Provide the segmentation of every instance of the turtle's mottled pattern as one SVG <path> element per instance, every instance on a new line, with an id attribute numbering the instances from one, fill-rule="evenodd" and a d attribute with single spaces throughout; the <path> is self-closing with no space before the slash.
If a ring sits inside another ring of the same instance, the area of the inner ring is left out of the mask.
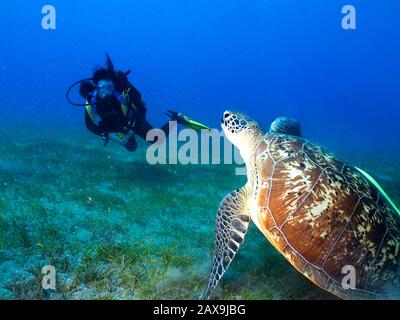
<path id="1" fill-rule="evenodd" d="M 259 192 L 254 195 L 260 211 L 258 215 L 260 224 L 265 235 L 273 244 L 297 269 L 318 285 L 344 298 L 360 298 L 393 296 L 395 287 L 400 288 L 398 269 L 399 262 L 400 236 L 399 232 L 400 218 L 378 191 L 355 169 L 330 152 L 301 138 L 286 135 L 267 135 L 257 148 L 255 165 L 260 173 L 257 181 Z M 356 275 L 356 290 L 342 290 L 343 268 L 347 265 L 355 266 Z"/>
<path id="2" fill-rule="evenodd" d="M 394 206 L 375 181 L 360 169 L 351 166 L 327 150 L 309 141 L 293 135 L 280 133 L 273 129 L 265 136 L 258 123 L 241 113 L 226 111 L 222 119 L 222 127 L 228 139 L 239 149 L 246 164 L 248 181 L 245 186 L 232 192 L 221 202 L 217 215 L 215 250 L 209 284 L 205 296 L 209 298 L 239 249 L 244 240 L 250 218 L 273 245 L 295 268 L 320 287 L 339 297 L 347 299 L 371 299 L 400 298 L 400 216 Z M 295 130 L 288 130 L 296 124 L 294 121 L 284 123 L 279 119 L 279 129 L 289 132 L 300 132 Z"/>

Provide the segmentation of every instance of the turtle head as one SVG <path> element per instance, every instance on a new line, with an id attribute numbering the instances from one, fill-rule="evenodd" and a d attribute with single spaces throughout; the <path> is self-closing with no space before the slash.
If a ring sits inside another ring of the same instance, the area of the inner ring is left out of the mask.
<path id="1" fill-rule="evenodd" d="M 246 115 L 236 111 L 231 111 L 229 110 L 224 112 L 221 121 L 221 125 L 226 137 L 241 151 L 242 156 L 248 154 L 249 148 L 253 148 L 257 145 L 258 139 L 264 135 L 260 125 L 255 121 Z"/>

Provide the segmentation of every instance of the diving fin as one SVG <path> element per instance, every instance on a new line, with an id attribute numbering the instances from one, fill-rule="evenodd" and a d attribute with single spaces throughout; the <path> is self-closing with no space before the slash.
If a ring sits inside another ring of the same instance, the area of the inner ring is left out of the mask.
<path id="1" fill-rule="evenodd" d="M 182 125 L 188 128 L 190 128 L 196 131 L 200 131 L 204 129 L 209 130 L 212 128 L 193 120 L 186 116 L 181 113 L 176 112 L 171 110 L 167 110 L 166 115 L 173 121 L 177 121 L 177 123 Z"/>

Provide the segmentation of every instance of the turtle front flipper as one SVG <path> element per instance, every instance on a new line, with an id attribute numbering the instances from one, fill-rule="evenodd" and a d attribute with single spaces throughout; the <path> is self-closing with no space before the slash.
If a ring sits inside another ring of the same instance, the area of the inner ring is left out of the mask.
<path id="1" fill-rule="evenodd" d="M 281 116 L 277 118 L 271 123 L 269 132 L 272 133 L 278 133 L 290 135 L 300 137 L 302 136 L 300 122 L 295 119 Z"/>
<path id="2" fill-rule="evenodd" d="M 241 188 L 230 193 L 223 199 L 217 212 L 216 225 L 216 233 L 215 248 L 211 273 L 207 289 L 202 299 L 209 299 L 213 291 L 217 286 L 223 275 L 227 270 L 230 264 L 234 258 L 244 240 L 245 235 L 247 232 L 250 218 L 246 204 L 247 203 L 246 188 Z"/>

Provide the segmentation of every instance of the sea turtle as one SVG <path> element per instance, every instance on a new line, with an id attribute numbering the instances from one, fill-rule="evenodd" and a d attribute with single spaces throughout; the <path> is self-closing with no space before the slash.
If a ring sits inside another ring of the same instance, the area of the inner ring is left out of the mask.
<path id="1" fill-rule="evenodd" d="M 265 135 L 259 124 L 250 118 L 238 112 L 226 111 L 222 119 L 222 127 L 227 138 L 239 149 L 247 168 L 247 184 L 241 188 L 233 191 L 222 200 L 217 213 L 215 249 L 209 283 L 203 298 L 208 299 L 228 268 L 244 239 L 251 219 L 274 247 L 301 273 L 318 286 L 343 299 L 375 299 L 400 298 L 400 215 L 397 209 L 373 179 L 369 179 L 366 173 L 350 165 L 329 151 L 310 141 L 297 136 L 276 132 L 272 129 Z"/>

